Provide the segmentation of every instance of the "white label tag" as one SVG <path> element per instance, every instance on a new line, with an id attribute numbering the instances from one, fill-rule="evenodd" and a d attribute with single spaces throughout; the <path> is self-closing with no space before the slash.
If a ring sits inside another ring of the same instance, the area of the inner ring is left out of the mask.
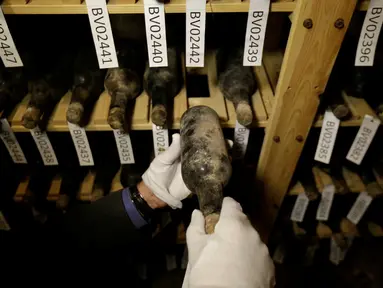
<path id="1" fill-rule="evenodd" d="M 205 41 L 206 10 L 206 0 L 187 0 L 186 7 L 186 67 L 204 67 Z"/>
<path id="2" fill-rule="evenodd" d="M 91 149 L 88 140 L 85 130 L 85 129 L 74 124 L 68 122 L 68 126 L 78 157 L 80 165 L 81 166 L 93 166 L 94 162 Z"/>
<path id="3" fill-rule="evenodd" d="M 113 130 L 114 135 L 117 146 L 118 151 L 121 165 L 122 164 L 133 164 L 135 163 L 132 145 L 131 140 L 129 134 L 124 132 L 120 130 Z"/>
<path id="4" fill-rule="evenodd" d="M 153 124 L 152 129 L 153 135 L 154 147 L 155 155 L 156 157 L 163 152 L 169 147 L 169 140 L 168 129 L 165 127 L 155 126 L 157 125 Z"/>
<path id="5" fill-rule="evenodd" d="M 159 3 L 155 0 L 144 0 L 144 4 L 146 33 L 149 62 L 149 67 L 167 67 L 168 65 L 167 47 L 166 36 L 165 16 L 164 9 L 164 3 Z"/>
<path id="6" fill-rule="evenodd" d="M 118 68 L 118 62 L 110 21 L 108 12 L 105 0 L 86 0 L 87 7 L 90 24 L 93 38 L 99 65 L 100 69 L 114 68 Z"/>
<path id="7" fill-rule="evenodd" d="M 58 165 L 58 161 L 53 148 L 46 132 L 42 132 L 39 127 L 35 127 L 34 129 L 30 130 L 30 132 L 36 144 L 42 158 L 45 166 L 51 166 Z"/>
<path id="8" fill-rule="evenodd" d="M 3 63 L 5 67 L 22 67 L 23 63 L 20 57 L 13 40 L 3 13 L 2 9 L 0 7 L 0 55 L 2 59 Z"/>
<path id="9" fill-rule="evenodd" d="M 328 164 L 330 163 L 332 153 L 334 148 L 337 135 L 340 122 L 334 115 L 332 111 L 326 111 L 324 117 L 323 123 L 314 159 L 317 161 Z"/>
<path id="10" fill-rule="evenodd" d="M 347 155 L 346 159 L 356 164 L 360 165 L 374 137 L 381 122 L 380 120 L 373 117 L 369 115 L 365 115 L 363 122 L 351 147 Z"/>
<path id="11" fill-rule="evenodd" d="M 371 203 L 373 199 L 367 192 L 361 192 L 352 207 L 347 216 L 347 220 L 348 218 L 353 224 L 357 225 Z"/>
<path id="12" fill-rule="evenodd" d="M 0 212 L 0 230 L 9 231 L 11 229 L 2 212 L 1 210 Z"/>
<path id="13" fill-rule="evenodd" d="M 236 123 L 234 135 L 234 142 L 233 151 L 234 151 L 233 155 L 235 159 L 243 159 L 246 153 L 250 132 L 250 130 L 236 121 Z"/>
<path id="14" fill-rule="evenodd" d="M 305 193 L 300 193 L 302 194 L 299 194 L 294 205 L 291 216 L 290 220 L 297 222 L 302 222 L 308 206 L 309 202 L 309 200 Z"/>
<path id="15" fill-rule="evenodd" d="M 278 245 L 274 253 L 273 257 L 273 261 L 278 264 L 283 264 L 285 256 L 285 248 L 282 244 Z"/>
<path id="16" fill-rule="evenodd" d="M 250 5 L 248 15 L 244 53 L 243 66 L 262 66 L 262 59 L 264 42 L 267 23 L 269 12 L 270 4 L 270 0 L 250 0 Z"/>
<path id="17" fill-rule="evenodd" d="M 347 245 L 346 249 L 342 250 L 338 245 L 332 236 L 331 240 L 330 255 L 329 259 L 333 264 L 337 265 L 341 264 L 339 263 L 344 260 L 347 253 L 353 242 L 354 238 L 355 237 L 351 236 L 346 238 L 347 244 Z"/>
<path id="18" fill-rule="evenodd" d="M 328 185 L 326 186 L 325 186 L 321 194 L 321 200 L 317 210 L 316 219 L 322 221 L 327 221 L 329 218 L 329 216 L 335 192 L 335 186 L 333 185 Z"/>
<path id="19" fill-rule="evenodd" d="M 0 134 L 0 137 L 4 143 L 14 163 L 22 164 L 26 164 L 28 162 L 27 161 L 14 133 L 11 128 L 7 120 L 8 119 L 2 119 L 0 120 L 2 131 Z"/>
<path id="20" fill-rule="evenodd" d="M 364 21 L 359 40 L 357 50 L 355 62 L 355 66 L 373 66 L 376 48 L 380 33 L 383 20 L 383 0 L 371 0 Z"/>

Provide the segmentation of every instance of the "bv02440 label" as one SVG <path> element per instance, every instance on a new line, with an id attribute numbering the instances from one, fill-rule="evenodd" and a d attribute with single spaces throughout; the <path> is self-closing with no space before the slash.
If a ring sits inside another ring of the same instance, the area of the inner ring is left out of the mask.
<path id="1" fill-rule="evenodd" d="M 155 156 L 157 156 L 166 150 L 169 146 L 169 138 L 168 129 L 165 127 L 155 126 L 157 125 L 153 124 L 152 129 L 154 146 Z"/>
<path id="2" fill-rule="evenodd" d="M 105 0 L 86 0 L 90 24 L 95 47 L 99 65 L 100 69 L 114 68 L 118 68 L 118 62 L 110 21 L 108 12 Z"/>
<path id="3" fill-rule="evenodd" d="M 250 132 L 250 130 L 244 126 L 239 123 L 237 120 L 234 134 L 234 138 L 233 155 L 235 159 L 243 159 L 246 153 L 247 149 Z"/>
<path id="4" fill-rule="evenodd" d="M 19 55 L 5 19 L 2 9 L 0 7 L 0 55 L 4 64 L 5 67 L 22 67 L 23 63 Z"/>
<path id="5" fill-rule="evenodd" d="M 129 134 L 124 132 L 125 131 L 117 130 L 113 130 L 114 135 L 117 146 L 118 151 L 121 165 L 122 164 L 133 164 L 135 163 L 132 145 L 131 140 Z"/>
<path id="6" fill-rule="evenodd" d="M 1 130 L 0 137 L 4 143 L 14 163 L 22 164 L 26 164 L 27 162 L 26 158 L 18 142 L 16 137 L 11 128 L 7 120 L 6 119 L 2 119 L 0 120 L 1 126 Z"/>
<path id="7" fill-rule="evenodd" d="M 204 67 L 205 36 L 206 14 L 206 0 L 187 0 L 186 15 L 186 67 Z"/>
<path id="8" fill-rule="evenodd" d="M 80 165 L 81 166 L 93 166 L 94 162 L 91 149 L 89 143 L 85 130 L 85 129 L 74 124 L 68 122 L 68 127 L 70 131 L 71 136 L 74 143 L 75 147 L 78 157 Z"/>
<path id="9" fill-rule="evenodd" d="M 262 66 L 262 60 L 263 50 L 265 35 L 270 4 L 270 0 L 250 0 L 250 8 L 249 8 L 245 42 L 244 53 L 243 66 Z"/>
<path id="10" fill-rule="evenodd" d="M 149 67 L 167 67 L 168 65 L 167 49 L 165 20 L 164 5 L 163 3 L 159 3 L 155 0 L 144 0 L 145 23 L 146 29 L 147 45 L 149 60 Z"/>
<path id="11" fill-rule="evenodd" d="M 376 48 L 380 33 L 383 20 L 383 0 L 371 0 L 364 21 L 359 39 L 355 61 L 355 66 L 373 66 Z"/>
<path id="12" fill-rule="evenodd" d="M 53 166 L 58 165 L 58 161 L 53 148 L 46 132 L 41 131 L 39 127 L 35 127 L 34 129 L 30 130 L 30 132 L 36 144 L 42 158 L 43 162 L 45 166 Z"/>

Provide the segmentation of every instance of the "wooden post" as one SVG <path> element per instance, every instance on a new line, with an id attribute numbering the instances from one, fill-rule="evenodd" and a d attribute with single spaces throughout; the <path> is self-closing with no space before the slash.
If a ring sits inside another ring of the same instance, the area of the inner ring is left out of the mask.
<path id="1" fill-rule="evenodd" d="M 262 192 L 262 200 L 259 205 L 260 223 L 256 223 L 263 239 L 267 239 L 271 231 L 281 204 L 287 191 L 291 179 L 316 113 L 319 103 L 319 96 L 325 89 L 330 74 L 357 2 L 356 0 L 323 0 L 319 1 L 305 0 L 298 0 L 294 14 L 293 21 L 278 84 L 276 89 L 275 98 L 272 114 L 267 127 L 256 175 Z M 335 26 L 335 22 L 343 24 Z"/>

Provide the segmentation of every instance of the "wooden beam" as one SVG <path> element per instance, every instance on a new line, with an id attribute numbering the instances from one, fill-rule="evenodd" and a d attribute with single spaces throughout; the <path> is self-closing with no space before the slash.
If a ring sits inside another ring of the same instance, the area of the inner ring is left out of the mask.
<path id="1" fill-rule="evenodd" d="M 319 96 L 325 89 L 330 74 L 357 2 L 356 0 L 325 0 L 319 1 L 299 0 L 296 5 L 293 22 L 277 87 L 272 114 L 267 127 L 256 175 L 260 184 L 263 198 L 261 207 L 262 221 L 260 229 L 266 239 L 272 228 L 280 206 L 287 191 L 292 176 L 301 153 L 307 136 L 312 124 L 319 104 Z M 334 24 L 337 19 L 344 19 L 344 25 L 342 29 L 335 28 Z M 308 25 L 304 26 L 305 21 L 313 26 Z"/>

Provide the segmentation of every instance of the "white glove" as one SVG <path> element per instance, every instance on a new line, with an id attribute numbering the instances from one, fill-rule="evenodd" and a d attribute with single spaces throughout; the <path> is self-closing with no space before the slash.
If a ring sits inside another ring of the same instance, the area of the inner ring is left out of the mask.
<path id="1" fill-rule="evenodd" d="M 260 239 L 259 235 L 250 223 L 247 217 L 242 211 L 241 205 L 231 198 L 224 198 L 219 221 L 216 226 L 213 234 L 207 235 L 205 231 L 205 220 L 203 214 L 198 210 L 193 211 L 191 222 L 186 234 L 188 249 L 189 261 L 182 288 L 205 288 L 209 287 L 220 288 L 269 288 L 275 286 L 274 273 L 274 266 L 266 246 Z"/>
<path id="2" fill-rule="evenodd" d="M 181 163 L 180 154 L 181 156 L 180 137 L 179 133 L 172 136 L 172 143 L 167 150 L 156 157 L 152 162 L 149 167 L 143 175 L 142 179 L 146 186 L 152 191 L 154 195 L 174 209 L 177 208 L 182 208 L 181 200 L 185 199 L 191 192 L 186 186 L 182 178 L 181 169 Z"/>

